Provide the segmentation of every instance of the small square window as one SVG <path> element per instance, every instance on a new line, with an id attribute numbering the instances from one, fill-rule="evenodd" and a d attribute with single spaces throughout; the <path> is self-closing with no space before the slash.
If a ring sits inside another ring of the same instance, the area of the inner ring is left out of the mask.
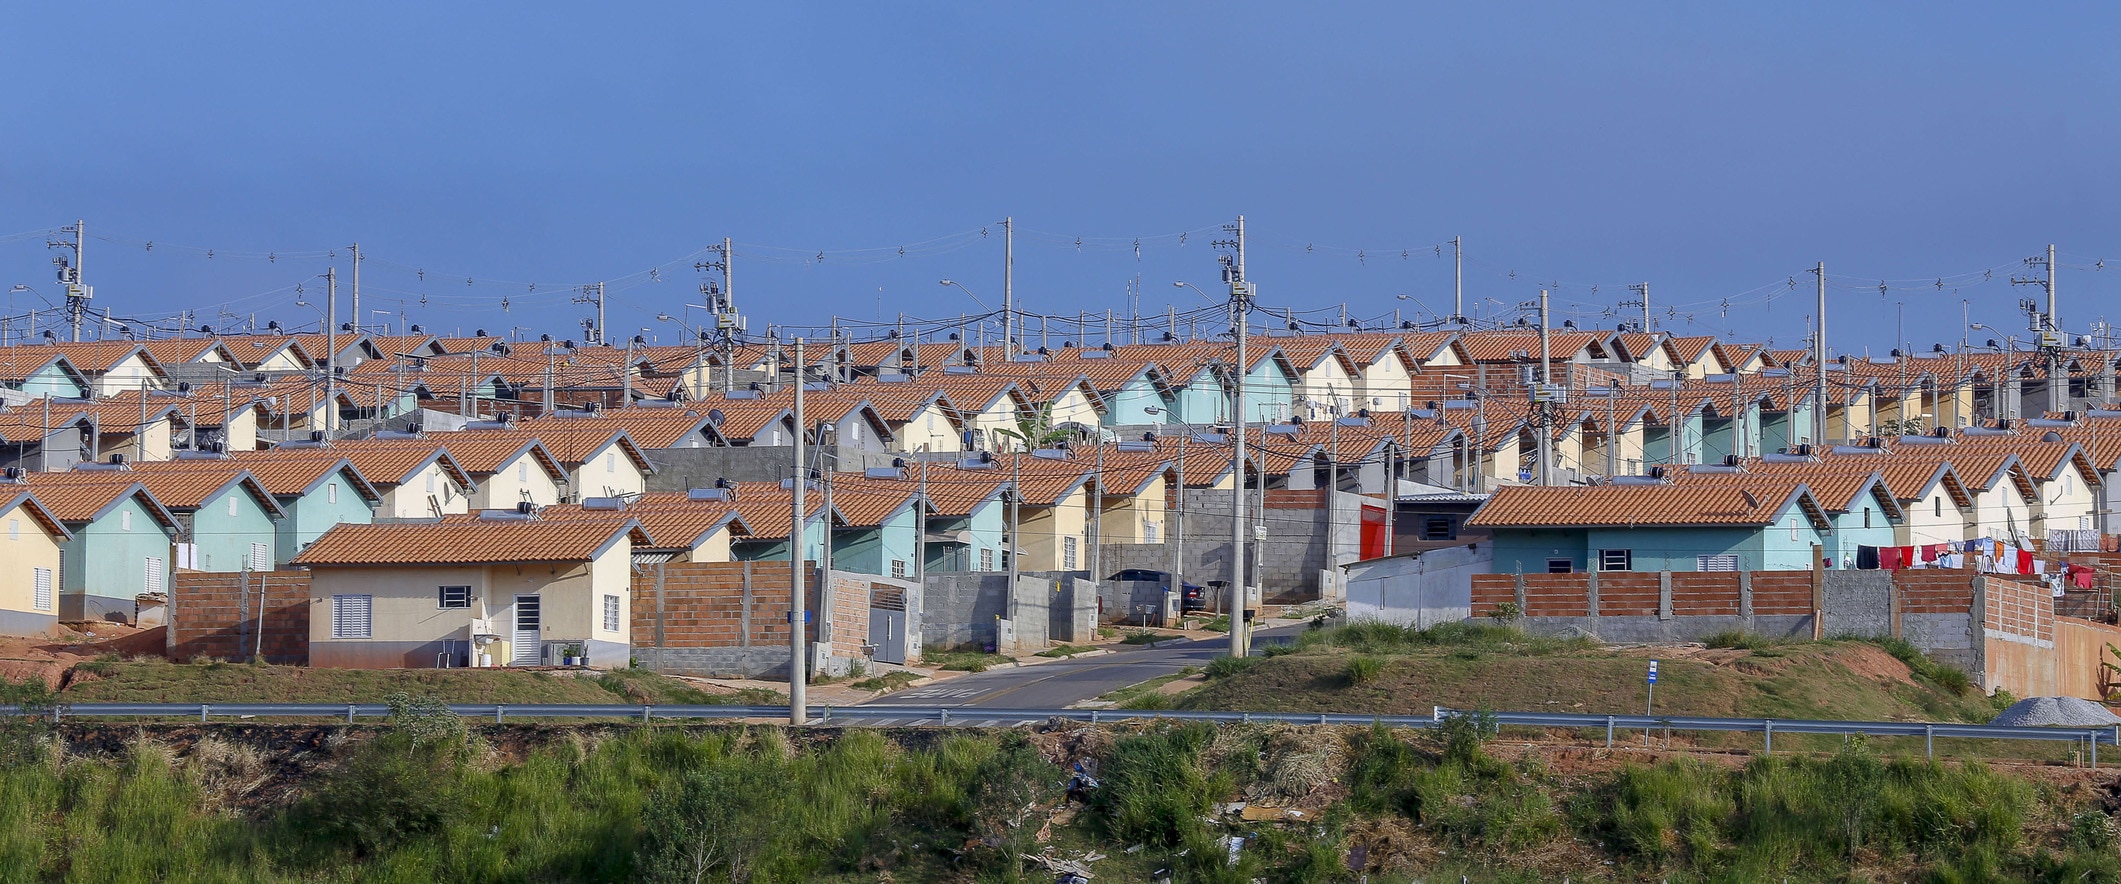
<path id="1" fill-rule="evenodd" d="M 1546 565 L 1547 574 L 1565 574 L 1574 572 L 1574 565 L 1573 560 L 1566 558 L 1548 558 Z"/>
<path id="2" fill-rule="evenodd" d="M 1423 540 L 1449 540 L 1455 537 L 1455 526 L 1451 517 L 1429 517 L 1424 519 L 1423 528 Z"/>
<path id="3" fill-rule="evenodd" d="M 440 608 L 448 609 L 453 608 L 470 608 L 471 587 L 467 585 L 445 585 L 438 588 L 438 603 Z"/>
<path id="4" fill-rule="evenodd" d="M 1632 569 L 1632 549 L 1604 549 L 1599 551 L 1599 570 L 1604 571 L 1627 571 Z"/>
<path id="5" fill-rule="evenodd" d="M 906 561 L 902 560 L 893 560 L 891 564 L 891 576 L 898 579 L 904 579 L 908 577 L 908 565 Z"/>

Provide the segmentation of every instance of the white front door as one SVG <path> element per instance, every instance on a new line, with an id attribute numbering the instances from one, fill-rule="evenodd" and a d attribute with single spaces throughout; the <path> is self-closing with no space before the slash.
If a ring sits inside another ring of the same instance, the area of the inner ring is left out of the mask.
<path id="1" fill-rule="evenodd" d="M 541 619 L 540 597 L 536 595 L 518 595 L 514 600 L 513 631 L 511 637 L 511 665 L 533 666 L 542 664 Z"/>

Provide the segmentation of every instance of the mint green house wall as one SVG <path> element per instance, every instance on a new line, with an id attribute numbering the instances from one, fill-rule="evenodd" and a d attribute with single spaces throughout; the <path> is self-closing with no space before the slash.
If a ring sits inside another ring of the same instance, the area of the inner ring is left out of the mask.
<path id="1" fill-rule="evenodd" d="M 1136 377 L 1107 397 L 1108 408 L 1103 415 L 1101 423 L 1105 426 L 1128 426 L 1163 423 L 1174 418 L 1175 397 L 1166 396 L 1145 373 Z M 1150 414 L 1148 408 L 1159 408 L 1158 413 Z"/>
<path id="2" fill-rule="evenodd" d="M 738 561 L 785 561 L 789 559 L 787 537 L 733 541 L 731 547 L 731 558 Z M 826 520 L 813 513 L 809 516 L 805 528 L 803 544 L 804 561 L 817 561 L 821 558 L 826 530 L 825 525 Z"/>
<path id="3" fill-rule="evenodd" d="M 1496 573 L 1546 573 L 1549 558 L 1568 558 L 1577 572 L 1595 567 L 1602 549 L 1630 549 L 1633 571 L 1699 571 L 1699 556 L 1736 555 L 1738 570 L 1809 570 L 1812 544 L 1821 542 L 1825 535 L 1817 530 L 1799 506 L 1792 506 L 1769 527 L 1684 527 L 1493 529 L 1494 568 Z"/>
<path id="4" fill-rule="evenodd" d="M 1836 568 L 1843 559 L 1853 566 L 1858 546 L 1897 546 L 1895 526 L 1873 493 L 1864 496 L 1853 508 L 1844 512 L 1829 514 L 1834 529 L 1827 534 L 1823 544 L 1827 554 L 1837 560 Z M 1809 553 L 1807 549 L 1804 567 L 1809 567 Z"/>
<path id="5" fill-rule="evenodd" d="M 54 363 L 45 367 L 34 373 L 15 388 L 32 396 L 49 396 L 65 398 L 86 398 L 89 394 L 87 387 L 80 381 Z"/>
<path id="6" fill-rule="evenodd" d="M 1245 391 L 1248 420 L 1257 423 L 1286 420 L 1293 414 L 1293 404 L 1295 379 L 1277 358 L 1264 361 L 1247 376 Z"/>
<path id="7" fill-rule="evenodd" d="M 135 596 L 151 588 L 147 577 L 151 569 L 160 570 L 159 586 L 168 590 L 174 535 L 134 496 L 130 496 L 94 522 L 67 524 L 75 537 L 61 545 L 59 616 L 61 620 L 102 620 L 114 614 L 131 623 L 135 610 Z"/>
<path id="8" fill-rule="evenodd" d="M 1770 453 L 1783 451 L 1795 445 L 1808 441 L 1812 438 L 1811 423 L 1812 409 L 1809 398 L 1786 411 L 1768 411 L 1761 414 L 1760 453 Z"/>
<path id="9" fill-rule="evenodd" d="M 847 527 L 836 528 L 833 533 L 833 566 L 836 570 L 892 577 L 892 561 L 902 562 L 906 577 L 911 577 L 916 569 L 917 519 L 914 507 L 909 505 L 889 516 L 880 526 L 851 528 Z"/>
<path id="10" fill-rule="evenodd" d="M 969 544 L 926 542 L 926 570 L 932 572 L 979 571 L 982 550 L 988 551 L 992 569 L 998 570 L 1006 568 L 1003 542 L 1007 504 L 998 498 L 984 502 L 975 508 L 968 517 L 929 517 L 928 524 L 930 534 L 952 535 L 967 531 L 972 539 Z"/>
<path id="11" fill-rule="evenodd" d="M 233 485 L 203 503 L 197 510 L 182 515 L 189 521 L 187 540 L 197 545 L 197 570 L 216 572 L 234 572 L 243 570 L 252 544 L 264 544 L 268 551 L 275 549 L 278 537 L 275 520 L 265 507 L 241 485 Z M 230 515 L 230 499 L 235 500 L 235 515 Z"/>
<path id="12" fill-rule="evenodd" d="M 371 502 L 362 497 L 342 471 L 338 471 L 304 495 L 284 495 L 277 498 L 286 515 L 277 522 L 274 558 L 276 565 L 286 563 L 334 526 L 344 523 L 367 524 L 374 520 Z"/>
<path id="13" fill-rule="evenodd" d="M 1704 427 L 1702 413 L 1696 412 L 1683 417 L 1677 424 L 1677 449 L 1675 455 L 1672 429 L 1668 426 L 1663 427 L 1653 426 L 1645 429 L 1645 463 L 1661 465 L 1703 463 L 1703 441 Z"/>
<path id="14" fill-rule="evenodd" d="M 1174 402 L 1177 421 L 1190 424 L 1213 424 L 1227 420 L 1229 400 L 1228 394 L 1216 373 L 1210 368 L 1202 367 L 1175 393 Z"/>

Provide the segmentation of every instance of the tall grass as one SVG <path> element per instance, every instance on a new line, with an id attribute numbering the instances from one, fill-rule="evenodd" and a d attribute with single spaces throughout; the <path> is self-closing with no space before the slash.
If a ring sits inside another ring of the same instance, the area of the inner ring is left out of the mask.
<path id="1" fill-rule="evenodd" d="M 1359 620 L 1341 626 L 1305 631 L 1295 640 L 1299 649 L 1338 648 L 1366 654 L 1393 654 L 1440 648 L 1452 648 L 1476 653 L 1547 654 L 1594 648 L 1598 643 L 1588 638 L 1557 638 L 1531 635 L 1507 626 L 1469 622 L 1454 622 L 1419 628 L 1369 620 Z"/>

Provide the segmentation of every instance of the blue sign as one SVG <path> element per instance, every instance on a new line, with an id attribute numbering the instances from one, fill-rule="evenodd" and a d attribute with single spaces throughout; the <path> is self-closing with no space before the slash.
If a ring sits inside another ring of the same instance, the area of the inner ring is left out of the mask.
<path id="1" fill-rule="evenodd" d="M 1658 679 L 1658 661 L 1653 659 L 1649 663 L 1647 679 L 1647 683 L 1654 685 Z"/>

